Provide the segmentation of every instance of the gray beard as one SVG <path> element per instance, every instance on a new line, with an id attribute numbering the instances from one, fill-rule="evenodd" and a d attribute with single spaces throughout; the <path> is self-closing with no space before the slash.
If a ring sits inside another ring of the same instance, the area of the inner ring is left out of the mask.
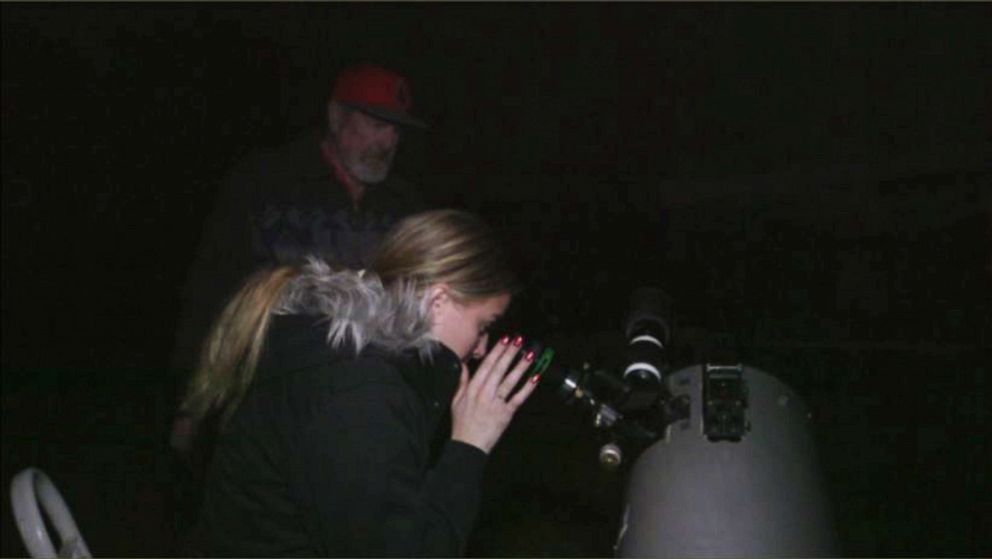
<path id="1" fill-rule="evenodd" d="M 343 157 L 342 161 L 349 173 L 360 181 L 366 184 L 374 184 L 379 183 L 385 180 L 390 172 L 396 150 L 392 150 L 386 154 L 378 153 L 373 155 L 366 152 L 353 157 Z"/>

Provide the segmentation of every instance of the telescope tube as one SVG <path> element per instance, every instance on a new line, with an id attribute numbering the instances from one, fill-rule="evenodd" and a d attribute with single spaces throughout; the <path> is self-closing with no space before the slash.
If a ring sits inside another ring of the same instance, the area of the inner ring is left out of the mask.
<path id="1" fill-rule="evenodd" d="M 688 395 L 691 400 L 689 419 L 670 424 L 665 437 L 652 444 L 634 463 L 627 491 L 625 511 L 616 546 L 618 557 L 794 557 L 837 556 L 835 537 L 810 430 L 809 410 L 792 390 L 772 376 L 754 368 L 742 367 L 741 376 L 747 388 L 747 421 L 750 427 L 738 441 L 708 439 L 703 430 L 703 366 L 695 365 L 670 374 L 665 380 L 674 396 Z"/>

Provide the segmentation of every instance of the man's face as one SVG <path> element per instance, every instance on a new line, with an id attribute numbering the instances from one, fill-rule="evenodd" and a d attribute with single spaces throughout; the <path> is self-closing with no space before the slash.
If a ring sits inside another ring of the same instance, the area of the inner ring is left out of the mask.
<path id="1" fill-rule="evenodd" d="M 374 184 L 385 180 L 391 168 L 399 139 L 399 131 L 397 125 L 373 117 L 357 110 L 350 110 L 343 113 L 335 134 L 337 155 L 349 174 L 365 184 Z"/>

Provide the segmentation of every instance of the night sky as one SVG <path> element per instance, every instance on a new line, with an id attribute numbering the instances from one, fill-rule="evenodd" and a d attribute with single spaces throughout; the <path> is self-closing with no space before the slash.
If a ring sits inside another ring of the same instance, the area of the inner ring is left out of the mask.
<path id="1" fill-rule="evenodd" d="M 404 135 L 394 172 L 418 184 L 432 204 L 475 210 L 504 236 L 527 287 L 510 314 L 513 328 L 555 344 L 570 362 L 616 360 L 629 293 L 642 284 L 661 287 L 675 300 L 675 368 L 710 360 L 742 361 L 777 376 L 801 393 L 817 416 L 814 430 L 844 556 L 987 556 L 992 554 L 989 479 L 989 365 L 992 353 L 992 113 L 992 12 L 987 4 L 591 4 L 131 4 L 87 5 L 2 3 L 3 249 L 3 506 L 10 476 L 29 464 L 43 468 L 62 490 L 94 555 L 166 555 L 172 551 L 171 490 L 174 472 L 165 435 L 180 382 L 167 369 L 183 282 L 220 179 L 242 157 L 281 144 L 319 124 L 334 75 L 350 63 L 373 60 L 410 76 L 416 113 L 431 122 L 430 130 Z M 530 401 L 491 458 L 483 512 L 469 553 L 486 556 L 609 556 L 622 500 L 623 478 L 597 469 L 594 431 L 588 416 L 559 402 L 549 388 Z M 23 555 L 9 512 L 3 515 L 3 555 Z"/>

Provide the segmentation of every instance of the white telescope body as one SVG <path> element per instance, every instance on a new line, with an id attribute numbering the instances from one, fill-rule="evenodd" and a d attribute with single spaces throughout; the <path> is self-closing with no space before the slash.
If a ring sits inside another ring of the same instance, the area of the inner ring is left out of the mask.
<path id="1" fill-rule="evenodd" d="M 616 546 L 618 557 L 805 557 L 837 555 L 833 525 L 820 473 L 810 427 L 811 413 L 795 392 L 767 373 L 745 366 L 740 370 L 749 395 L 746 415 L 750 428 L 739 442 L 708 440 L 703 431 L 703 365 L 695 365 L 670 374 L 665 380 L 674 396 L 687 395 L 691 402 L 689 418 L 669 425 L 666 436 L 653 444 L 634 462 L 627 491 L 626 506 Z"/>

